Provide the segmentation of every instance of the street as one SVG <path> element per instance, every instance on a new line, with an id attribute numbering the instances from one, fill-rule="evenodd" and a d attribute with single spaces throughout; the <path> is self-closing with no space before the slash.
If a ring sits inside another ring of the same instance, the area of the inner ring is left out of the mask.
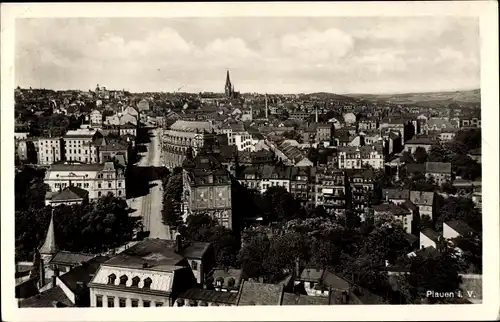
<path id="1" fill-rule="evenodd" d="M 127 200 L 129 207 L 136 209 L 135 214 L 143 218 L 144 230 L 150 232 L 149 237 L 154 238 L 170 239 L 170 229 L 162 223 L 162 217 L 161 213 L 162 209 L 162 185 L 161 180 L 156 180 L 148 183 L 154 185 L 150 189 L 149 193 L 144 196 Z M 159 145 L 160 135 L 160 130 L 155 128 L 152 132 L 151 142 L 147 146 L 147 150 L 136 166 L 141 167 L 157 167 L 161 166 L 161 153 Z"/>

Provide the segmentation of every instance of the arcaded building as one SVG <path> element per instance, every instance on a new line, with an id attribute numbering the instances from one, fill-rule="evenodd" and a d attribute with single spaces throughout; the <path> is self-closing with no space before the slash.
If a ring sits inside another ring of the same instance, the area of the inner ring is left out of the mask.
<path id="1" fill-rule="evenodd" d="M 165 164 L 166 166 L 171 168 L 176 167 L 181 167 L 185 158 L 186 152 L 190 146 L 192 149 L 195 156 L 201 148 L 210 138 L 214 138 L 216 134 L 214 132 L 212 124 L 210 122 L 202 121 L 190 121 L 178 120 L 163 132 L 163 148 Z"/>

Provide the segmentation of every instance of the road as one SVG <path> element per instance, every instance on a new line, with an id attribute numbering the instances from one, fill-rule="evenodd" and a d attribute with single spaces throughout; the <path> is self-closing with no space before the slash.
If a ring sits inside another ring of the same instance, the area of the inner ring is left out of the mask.
<path id="1" fill-rule="evenodd" d="M 150 189 L 149 193 L 144 196 L 127 201 L 130 207 L 137 210 L 136 213 L 143 218 L 144 230 L 150 232 L 149 237 L 152 238 L 171 239 L 169 227 L 163 224 L 161 212 L 162 208 L 162 185 L 161 180 L 156 180 L 148 183 L 154 185 Z M 161 166 L 160 136 L 160 130 L 155 128 L 152 132 L 151 142 L 147 145 L 147 151 L 144 156 L 136 166 L 142 167 L 157 167 Z"/>

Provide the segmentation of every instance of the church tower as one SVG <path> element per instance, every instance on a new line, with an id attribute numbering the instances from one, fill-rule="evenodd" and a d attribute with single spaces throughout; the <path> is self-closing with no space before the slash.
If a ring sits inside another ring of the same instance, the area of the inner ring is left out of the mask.
<path id="1" fill-rule="evenodd" d="M 233 97 L 233 87 L 231 83 L 230 78 L 229 70 L 227 70 L 226 80 L 225 87 L 225 93 L 226 97 L 230 98 Z"/>
<path id="2" fill-rule="evenodd" d="M 45 241 L 41 248 L 40 247 L 39 252 L 41 256 L 42 261 L 46 264 L 49 262 L 58 251 L 57 245 L 56 244 L 54 228 L 54 222 L 53 209 L 52 211 L 51 218 L 50 222 Z"/>

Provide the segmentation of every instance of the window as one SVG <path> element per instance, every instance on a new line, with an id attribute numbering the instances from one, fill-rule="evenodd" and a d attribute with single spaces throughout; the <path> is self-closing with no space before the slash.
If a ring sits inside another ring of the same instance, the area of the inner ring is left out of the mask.
<path id="1" fill-rule="evenodd" d="M 98 193 L 98 197 L 101 197 L 102 194 L 100 190 Z"/>
<path id="2" fill-rule="evenodd" d="M 119 298 L 119 307 L 126 307 L 126 298 Z"/>
<path id="3" fill-rule="evenodd" d="M 107 307 L 114 307 L 114 297 L 112 296 L 107 296 Z"/>
<path id="4" fill-rule="evenodd" d="M 139 281 L 140 283 L 140 278 L 136 276 L 136 278 L 135 276 L 132 280 L 132 284 L 131 287 L 138 287 Z"/>
<path id="5" fill-rule="evenodd" d="M 120 182 L 118 182 L 118 187 L 122 187 L 122 183 Z"/>
<path id="6" fill-rule="evenodd" d="M 155 302 L 155 306 L 158 307 L 162 307 L 163 306 L 163 302 Z"/>
<path id="7" fill-rule="evenodd" d="M 115 274 L 112 274 L 108 276 L 108 284 L 115 284 L 116 276 Z"/>
<path id="8" fill-rule="evenodd" d="M 111 182 L 108 182 L 108 188 L 111 188 L 112 185 Z"/>
<path id="9" fill-rule="evenodd" d="M 89 183 L 84 183 L 84 188 L 88 188 L 89 187 Z"/>
<path id="10" fill-rule="evenodd" d="M 102 187 L 100 182 L 99 184 L 98 182 L 98 188 L 100 189 Z"/>
<path id="11" fill-rule="evenodd" d="M 126 283 L 128 279 L 129 278 L 125 275 L 124 275 L 120 277 L 120 285 L 126 285 Z"/>
<path id="12" fill-rule="evenodd" d="M 122 192 L 121 190 L 118 190 L 118 195 L 121 196 Z"/>
<path id="13" fill-rule="evenodd" d="M 149 301 L 147 301 L 143 300 L 143 307 L 150 307 L 151 306 L 151 302 Z"/>
<path id="14" fill-rule="evenodd" d="M 145 279 L 144 280 L 143 284 L 144 282 L 143 288 L 150 288 L 150 287 L 152 283 L 151 277 L 150 279 L 149 277 Z"/>
<path id="15" fill-rule="evenodd" d="M 96 295 L 96 307 L 103 307 L 103 300 L 102 295 Z"/>
<path id="16" fill-rule="evenodd" d="M 197 264 L 199 264 L 195 261 L 192 261 L 191 264 L 191 266 L 193 270 L 197 270 Z"/>

